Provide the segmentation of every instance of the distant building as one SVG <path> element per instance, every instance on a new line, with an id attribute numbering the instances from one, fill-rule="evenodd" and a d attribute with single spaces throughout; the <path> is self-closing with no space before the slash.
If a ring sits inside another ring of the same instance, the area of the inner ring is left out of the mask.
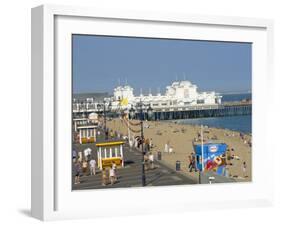
<path id="1" fill-rule="evenodd" d="M 81 93 L 73 94 L 73 102 L 76 103 L 86 102 L 90 103 L 97 102 L 102 102 L 104 99 L 105 98 L 109 97 L 109 94 L 107 92 L 104 92 L 100 93 Z"/>
<path id="2" fill-rule="evenodd" d="M 123 86 L 119 86 L 114 89 L 113 97 L 109 98 L 105 98 L 108 102 L 110 101 L 112 105 L 112 110 L 117 109 L 128 109 L 132 106 L 134 106 L 141 101 L 145 104 L 149 104 L 154 109 L 158 108 L 173 107 L 185 107 L 199 105 L 217 105 L 221 104 L 221 100 L 222 96 L 218 95 L 214 91 L 208 92 L 197 92 L 197 86 L 189 81 L 177 81 L 166 87 L 166 91 L 163 96 L 160 92 L 156 95 L 152 95 L 151 93 L 147 95 L 140 94 L 139 96 L 134 96 L 134 89 L 127 85 Z"/>

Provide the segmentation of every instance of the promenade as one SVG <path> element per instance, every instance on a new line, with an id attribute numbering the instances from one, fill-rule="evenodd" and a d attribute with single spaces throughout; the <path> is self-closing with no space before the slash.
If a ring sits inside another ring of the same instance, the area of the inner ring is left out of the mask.
<path id="1" fill-rule="evenodd" d="M 75 173 L 73 169 L 72 178 L 73 190 L 90 189 L 120 188 L 123 187 L 142 187 L 142 153 L 138 150 L 134 148 L 130 149 L 127 143 L 124 146 L 124 168 L 117 168 L 117 182 L 112 185 L 108 184 L 107 186 L 102 186 L 102 174 L 98 169 L 96 175 L 90 175 L 89 168 L 85 174 L 81 173 L 80 184 L 74 184 L 74 179 Z M 165 165 L 159 161 L 156 160 L 156 156 L 154 156 L 154 169 L 148 169 L 145 171 L 146 179 L 146 186 L 154 186 L 177 185 L 195 184 L 198 182 L 194 178 L 184 175 L 172 168 Z M 92 150 L 90 159 L 93 158 L 97 161 L 97 149 L 95 144 L 74 144 L 73 147 L 77 152 L 81 151 L 83 152 L 87 148 L 91 148 Z M 104 141 L 104 135 L 102 135 L 96 139 L 99 141 Z"/>

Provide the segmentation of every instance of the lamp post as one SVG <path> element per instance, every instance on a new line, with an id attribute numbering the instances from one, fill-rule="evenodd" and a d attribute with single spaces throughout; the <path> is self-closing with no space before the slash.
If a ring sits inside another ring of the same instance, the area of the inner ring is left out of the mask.
<path id="1" fill-rule="evenodd" d="M 133 119 L 135 115 L 135 110 L 132 105 L 130 109 L 129 108 L 129 113 L 130 119 Z"/>
<path id="2" fill-rule="evenodd" d="M 98 114 L 100 117 L 101 104 L 99 103 L 95 106 L 97 106 Z"/>
<path id="3" fill-rule="evenodd" d="M 146 186 L 146 182 L 145 167 L 145 156 L 146 152 L 145 152 L 143 144 L 144 142 L 144 135 L 143 122 L 144 118 L 143 107 L 148 105 L 143 104 L 143 103 L 141 100 L 137 105 L 136 107 L 138 108 L 140 114 L 139 119 L 140 119 L 141 133 L 141 142 L 142 160 L 142 186 Z M 135 117 L 135 113 L 136 111 L 132 106 L 130 110 L 129 111 L 130 118 L 132 119 Z M 153 110 L 149 104 L 149 108 L 147 110 L 148 117 L 149 119 L 152 118 L 153 112 Z"/>
<path id="4" fill-rule="evenodd" d="M 140 118 L 141 134 L 141 142 L 142 158 L 142 186 L 146 186 L 146 182 L 145 169 L 145 153 L 143 145 L 144 138 L 143 129 L 143 110 L 142 108 L 143 106 L 141 101 L 138 105 L 138 106 L 140 110 Z M 130 117 L 133 118 L 134 118 L 135 114 L 135 110 L 132 106 L 131 109 L 129 111 Z"/>
<path id="5" fill-rule="evenodd" d="M 104 120 L 104 125 L 105 137 L 106 141 L 108 138 L 108 132 L 106 126 L 106 111 L 105 100 L 103 103 Z"/>
<path id="6" fill-rule="evenodd" d="M 153 108 L 152 110 L 150 103 L 149 106 L 147 110 L 148 120 L 151 120 L 153 116 Z"/>
<path id="7" fill-rule="evenodd" d="M 201 138 L 201 172 L 199 169 L 199 181 L 200 185 L 202 182 L 202 178 L 204 171 L 205 168 L 204 163 L 204 137 L 203 139 L 204 134 L 203 129 L 203 125 L 201 125 L 201 136 L 200 134 Z"/>
<path id="8" fill-rule="evenodd" d="M 106 141 L 108 138 L 108 134 L 106 124 L 106 112 L 110 110 L 111 108 L 111 104 L 110 102 L 106 108 L 106 101 L 103 101 L 103 111 L 104 123 L 104 128 L 103 128 L 105 133 L 105 137 Z M 97 106 L 99 112 L 101 110 L 102 106 L 101 104 L 98 104 Z"/>

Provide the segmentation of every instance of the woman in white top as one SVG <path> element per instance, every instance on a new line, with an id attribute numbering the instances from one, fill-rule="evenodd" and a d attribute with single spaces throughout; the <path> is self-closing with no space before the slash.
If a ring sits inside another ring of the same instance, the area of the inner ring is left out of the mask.
<path id="1" fill-rule="evenodd" d="M 115 181 L 115 170 L 112 168 L 114 167 L 110 168 L 109 173 L 109 174 L 111 185 L 113 185 Z"/>
<path id="2" fill-rule="evenodd" d="M 96 163 L 95 159 L 92 159 L 90 162 L 90 174 L 92 175 L 96 175 Z"/>
<path id="3" fill-rule="evenodd" d="M 84 157 L 87 162 L 89 157 L 90 157 L 92 150 L 89 148 L 88 148 L 84 150 Z"/>
<path id="4" fill-rule="evenodd" d="M 148 159 L 149 157 L 150 169 L 154 169 L 154 156 L 152 152 L 151 151 L 149 155 Z"/>
<path id="5" fill-rule="evenodd" d="M 81 164 L 82 160 L 82 151 L 79 151 L 78 154 L 78 160 Z"/>

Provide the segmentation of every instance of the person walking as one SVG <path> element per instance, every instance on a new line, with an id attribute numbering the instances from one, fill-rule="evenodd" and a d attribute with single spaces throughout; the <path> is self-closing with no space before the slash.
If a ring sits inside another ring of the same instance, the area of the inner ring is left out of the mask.
<path id="1" fill-rule="evenodd" d="M 112 167 L 114 171 L 114 180 L 116 183 L 117 179 L 117 167 L 115 163 L 114 164 L 113 162 Z"/>
<path id="2" fill-rule="evenodd" d="M 83 152 L 84 156 L 84 160 L 88 161 L 87 160 L 88 152 L 88 148 L 87 148 L 83 151 L 84 153 Z"/>
<path id="3" fill-rule="evenodd" d="M 88 164 L 86 160 L 84 160 L 82 164 L 83 176 L 86 176 Z"/>
<path id="4" fill-rule="evenodd" d="M 138 148 L 138 137 L 135 137 L 134 140 L 134 147 L 137 148 Z"/>
<path id="5" fill-rule="evenodd" d="M 232 159 L 231 153 L 229 149 L 228 148 L 226 152 L 226 156 L 227 162 L 226 160 L 227 165 L 232 165 L 231 161 Z"/>
<path id="6" fill-rule="evenodd" d="M 129 138 L 128 137 L 128 141 L 130 149 L 131 150 L 134 144 L 134 140 Z"/>
<path id="7" fill-rule="evenodd" d="M 82 151 L 79 151 L 78 154 L 78 160 L 81 164 L 82 160 Z"/>
<path id="8" fill-rule="evenodd" d="M 91 155 L 92 150 L 90 149 L 92 148 L 86 148 L 84 151 L 84 158 L 87 162 L 88 161 Z"/>
<path id="9" fill-rule="evenodd" d="M 192 158 L 190 154 L 188 157 L 188 163 L 189 161 L 188 168 L 189 172 L 193 171 L 192 170 Z"/>
<path id="10" fill-rule="evenodd" d="M 164 151 L 166 153 L 170 152 L 169 151 L 169 147 L 170 149 L 169 145 L 169 141 L 165 144 Z"/>
<path id="11" fill-rule="evenodd" d="M 145 153 L 149 153 L 150 149 L 149 143 L 149 139 L 145 139 L 144 147 Z"/>
<path id="12" fill-rule="evenodd" d="M 109 169 L 109 172 L 110 182 L 112 186 L 115 182 L 115 171 L 113 167 L 113 166 Z"/>
<path id="13" fill-rule="evenodd" d="M 243 176 L 244 178 L 248 177 L 247 174 L 247 165 L 245 161 L 244 161 L 242 165 Z"/>
<path id="14" fill-rule="evenodd" d="M 191 156 L 191 165 L 190 172 L 194 171 L 193 170 L 193 168 L 195 172 L 197 172 L 196 161 L 196 157 L 195 153 L 192 153 Z"/>
<path id="15" fill-rule="evenodd" d="M 110 138 L 113 139 L 114 137 L 114 135 L 113 130 L 110 130 Z"/>
<path id="16" fill-rule="evenodd" d="M 105 138 L 107 141 L 109 134 L 109 130 L 107 129 L 105 129 Z"/>
<path id="17" fill-rule="evenodd" d="M 87 161 L 91 158 L 92 150 L 91 148 L 88 148 L 87 159 Z"/>
<path id="18" fill-rule="evenodd" d="M 150 152 L 148 157 L 149 161 L 149 163 L 150 169 L 154 169 L 154 156 L 152 152 Z"/>
<path id="19" fill-rule="evenodd" d="M 81 166 L 79 161 L 77 161 L 74 166 L 75 174 L 74 184 L 80 184 L 80 180 Z"/>
<path id="20" fill-rule="evenodd" d="M 91 159 L 90 162 L 90 175 L 96 175 L 96 163 L 95 159 Z"/>
<path id="21" fill-rule="evenodd" d="M 107 184 L 107 176 L 106 169 L 103 169 L 102 172 L 101 176 L 102 174 L 102 186 L 106 186 Z"/>
<path id="22" fill-rule="evenodd" d="M 152 138 L 150 138 L 149 143 L 150 151 L 153 147 L 153 145 Z"/>
<path id="23" fill-rule="evenodd" d="M 74 151 L 73 149 L 72 154 L 73 163 L 75 163 L 77 159 L 77 153 L 75 149 Z"/>

